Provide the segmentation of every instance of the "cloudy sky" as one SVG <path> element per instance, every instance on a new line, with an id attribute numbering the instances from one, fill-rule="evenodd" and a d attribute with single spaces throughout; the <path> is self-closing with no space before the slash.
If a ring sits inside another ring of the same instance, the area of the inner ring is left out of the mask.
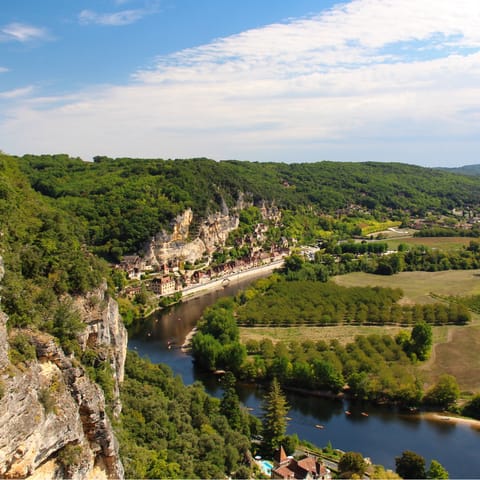
<path id="1" fill-rule="evenodd" d="M 347 161 L 397 161 L 429 166 L 455 166 L 480 163 L 480 0 L 355 0 L 346 2 L 311 0 L 17 0 L 2 2 L 0 13 L 0 149 L 11 154 L 63 152 L 89 160 L 95 155 L 166 158 L 206 156 L 217 160 L 232 159 L 259 161 L 307 162 L 324 160 Z"/>

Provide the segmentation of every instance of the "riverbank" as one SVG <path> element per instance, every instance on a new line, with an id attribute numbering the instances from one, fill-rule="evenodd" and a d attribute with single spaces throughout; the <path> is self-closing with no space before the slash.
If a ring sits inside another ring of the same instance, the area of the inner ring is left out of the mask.
<path id="1" fill-rule="evenodd" d="M 274 272 L 273 271 L 282 267 L 284 263 L 284 259 L 273 261 L 273 262 L 246 270 L 228 274 L 218 278 L 202 284 L 187 287 L 182 290 L 182 301 L 187 301 L 201 296 L 215 290 L 219 290 L 225 288 L 225 286 L 250 277 L 255 276 L 260 277 Z"/>
<path id="2" fill-rule="evenodd" d="M 423 412 L 418 415 L 427 420 L 452 424 L 456 424 L 467 425 L 477 430 L 480 430 L 480 421 L 472 418 L 457 416 L 451 414 L 447 414 L 438 412 Z"/>

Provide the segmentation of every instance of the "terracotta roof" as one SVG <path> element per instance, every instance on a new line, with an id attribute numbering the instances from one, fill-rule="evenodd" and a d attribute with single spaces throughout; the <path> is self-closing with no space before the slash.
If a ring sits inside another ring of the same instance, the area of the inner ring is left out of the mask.
<path id="1" fill-rule="evenodd" d="M 295 478 L 295 474 L 294 470 L 292 470 L 287 466 L 281 466 L 273 471 L 276 475 L 281 477 L 282 478 L 286 479 L 291 478 Z"/>
<path id="2" fill-rule="evenodd" d="M 317 463 L 315 458 L 313 457 L 307 457 L 297 462 L 298 467 L 302 468 L 303 469 L 308 472 L 316 473 L 317 471 Z"/>

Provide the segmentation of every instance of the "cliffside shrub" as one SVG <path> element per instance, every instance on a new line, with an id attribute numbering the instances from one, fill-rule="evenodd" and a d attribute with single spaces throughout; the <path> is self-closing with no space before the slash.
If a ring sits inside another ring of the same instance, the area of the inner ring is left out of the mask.
<path id="1" fill-rule="evenodd" d="M 47 416 L 50 413 L 54 413 L 55 411 L 55 398 L 52 394 L 49 388 L 42 388 L 38 393 L 38 399 L 39 401 L 42 405 Z"/>
<path id="2" fill-rule="evenodd" d="M 81 445 L 68 444 L 63 447 L 58 454 L 57 460 L 60 465 L 65 469 L 72 467 L 79 464 L 82 458 L 82 449 Z"/>
<path id="3" fill-rule="evenodd" d="M 9 356 L 10 360 L 13 364 L 17 365 L 22 362 L 27 362 L 27 361 L 36 359 L 36 351 L 34 346 L 27 335 L 19 333 L 9 340 Z"/>

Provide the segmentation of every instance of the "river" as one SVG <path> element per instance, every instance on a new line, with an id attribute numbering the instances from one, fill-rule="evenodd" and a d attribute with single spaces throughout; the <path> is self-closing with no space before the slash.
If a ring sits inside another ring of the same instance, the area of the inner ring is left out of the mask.
<path id="1" fill-rule="evenodd" d="M 395 458 L 405 450 L 412 450 L 425 457 L 428 469 L 431 459 L 437 460 L 450 472 L 450 478 L 480 478 L 480 456 L 477 449 L 480 444 L 480 431 L 466 425 L 441 422 L 425 419 L 418 415 L 401 414 L 389 408 L 350 404 L 346 401 L 332 400 L 286 392 L 291 409 L 288 415 L 290 419 L 286 433 L 297 433 L 299 437 L 322 447 L 330 441 L 333 447 L 346 451 L 355 451 L 388 468 L 395 469 Z M 164 363 L 170 366 L 175 373 L 181 376 L 186 385 L 201 380 L 210 394 L 219 397 L 222 393 L 216 377 L 198 371 L 194 368 L 191 357 L 178 348 L 194 326 L 205 308 L 222 296 L 232 295 L 252 282 L 251 278 L 234 282 L 227 287 L 175 306 L 164 312 L 158 312 L 130 332 L 129 348 L 148 358 L 155 363 Z M 238 391 L 241 401 L 257 415 L 261 415 L 261 400 L 264 393 L 262 387 L 254 385 L 238 385 Z M 368 418 L 360 414 L 364 410 L 368 410 Z M 315 424 L 323 424 L 323 429 L 316 428 Z M 352 415 L 345 415 L 345 410 L 349 410 Z"/>

